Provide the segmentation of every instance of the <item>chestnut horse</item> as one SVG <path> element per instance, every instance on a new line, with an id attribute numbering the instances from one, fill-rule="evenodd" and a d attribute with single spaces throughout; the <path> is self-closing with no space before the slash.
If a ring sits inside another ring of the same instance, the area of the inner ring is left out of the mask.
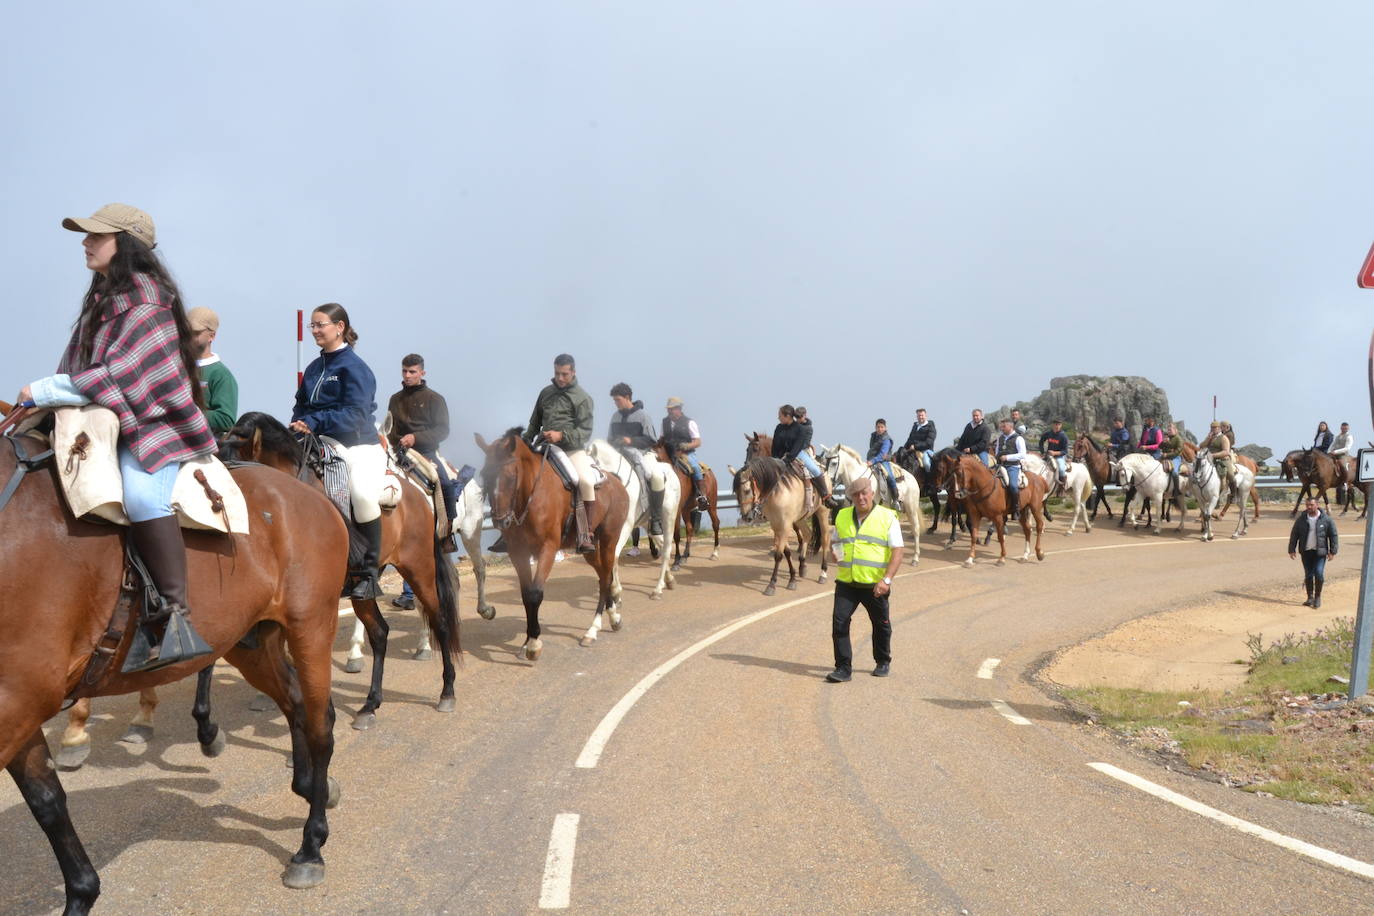
<path id="1" fill-rule="evenodd" d="M 1001 553 L 996 565 L 1003 566 L 1006 558 L 1005 521 L 1009 505 L 1009 493 L 993 473 L 977 456 L 963 455 L 955 465 L 946 486 L 963 504 L 969 516 L 970 530 L 970 552 L 963 565 L 970 568 L 976 560 L 978 522 L 984 518 L 990 519 L 995 527 Z M 1034 514 L 1036 531 L 1035 550 L 1037 560 L 1043 561 L 1045 555 L 1041 547 L 1041 539 L 1045 523 L 1043 505 L 1048 489 L 1043 477 L 1022 471 L 1017 517 L 1026 539 L 1026 548 L 1019 560 L 1025 563 L 1031 552 L 1029 515 Z"/>
<path id="2" fill-rule="evenodd" d="M 1080 433 L 1073 444 L 1072 455 L 1073 460 L 1084 465 L 1087 469 L 1097 497 L 1092 507 L 1091 518 L 1095 520 L 1099 508 L 1105 508 L 1109 519 L 1114 515 L 1106 497 L 1105 486 L 1112 482 L 1113 470 L 1106 450 L 1101 446 L 1087 433 Z"/>
<path id="3" fill-rule="evenodd" d="M 678 480 L 680 495 L 678 518 L 673 521 L 674 558 L 671 569 L 676 572 L 690 556 L 692 541 L 700 522 L 701 511 L 705 511 L 711 519 L 714 536 L 713 550 L 708 559 L 717 560 L 719 555 L 720 525 L 717 505 L 718 499 L 718 479 L 711 469 L 703 467 L 703 477 L 702 488 L 708 504 L 706 510 L 696 509 L 697 503 L 693 495 L 694 480 L 669 451 L 666 440 L 660 438 L 654 447 L 654 453 L 658 460 L 672 466 Z M 679 552 L 682 530 L 685 530 L 685 547 Z"/>
<path id="4" fill-rule="evenodd" d="M 42 728 L 76 690 L 88 695 L 117 695 L 176 681 L 209 666 L 221 655 L 241 671 L 248 682 L 274 699 L 289 724 L 292 738 L 293 791 L 310 802 L 301 845 L 282 877 L 288 888 L 314 887 L 325 879 L 321 848 L 329 834 L 325 809 L 337 802 L 338 788 L 327 774 L 333 750 L 334 710 L 330 694 L 331 650 L 337 627 L 337 595 L 346 575 L 348 535 L 340 515 L 322 495 L 268 468 L 242 467 L 231 472 L 243 493 L 252 523 L 250 536 L 187 530 L 188 584 L 195 626 L 214 653 L 148 672 L 121 674 L 133 624 L 110 656 L 105 673 L 88 686 L 86 671 L 111 621 L 124 577 L 123 529 L 73 518 L 61 493 L 54 462 L 34 460 L 46 446 L 30 436 L 0 437 L 0 480 L 13 483 L 12 496 L 0 512 L 0 624 L 7 636 L 0 644 L 0 756 L 54 850 L 64 878 L 67 913 L 87 913 L 100 892 L 100 881 L 76 834 Z M 201 732 L 202 750 L 210 756 L 219 749 Z M 252 630 L 256 648 L 238 644 Z"/>
<path id="5" fill-rule="evenodd" d="M 784 466 L 781 460 L 768 457 L 755 457 L 747 460 L 743 469 L 732 472 L 734 480 L 733 487 L 743 522 L 754 522 L 761 514 L 768 519 L 773 531 L 773 546 L 770 554 L 774 560 L 772 575 L 762 594 L 775 595 L 780 562 L 786 557 L 789 567 L 788 589 L 796 590 L 798 578 L 804 578 L 808 539 L 803 532 L 803 523 L 810 520 L 813 530 L 813 541 L 818 544 L 821 556 L 822 571 L 818 581 L 823 583 L 827 580 L 830 555 L 830 528 L 824 504 L 818 499 L 810 510 L 806 509 L 807 494 L 812 488 L 810 482 L 797 476 Z M 798 541 L 798 564 L 793 567 L 790 534 L 795 534 Z"/>
<path id="6" fill-rule="evenodd" d="M 538 615 L 544 596 L 544 586 L 554 563 L 554 557 L 567 538 L 573 497 L 549 462 L 549 452 L 537 453 L 521 438 L 522 427 L 510 428 L 502 437 L 488 444 L 478 433 L 473 437 L 487 457 L 480 474 L 489 499 L 493 524 L 504 533 L 509 556 L 519 580 L 527 619 L 526 640 L 520 651 L 527 660 L 536 661 L 542 652 L 541 628 Z M 595 539 L 595 552 L 584 555 L 598 576 L 598 600 L 592 623 L 579 642 L 584 647 L 592 646 L 603 624 L 603 614 L 609 615 L 611 630 L 620 630 L 619 595 L 616 588 L 619 539 L 630 509 L 625 487 L 614 474 L 607 473 L 597 490 L 597 498 L 587 520 Z"/>

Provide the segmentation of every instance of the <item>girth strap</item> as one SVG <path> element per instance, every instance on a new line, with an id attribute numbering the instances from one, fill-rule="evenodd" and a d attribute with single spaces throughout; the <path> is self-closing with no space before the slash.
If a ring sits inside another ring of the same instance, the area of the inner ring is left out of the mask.
<path id="1" fill-rule="evenodd" d="M 26 455 L 20 443 L 24 437 L 5 436 L 5 438 L 11 445 L 15 453 L 17 464 L 14 472 L 0 493 L 0 510 L 3 510 L 12 497 L 25 476 L 29 473 L 39 470 L 54 454 L 53 450 L 49 448 L 34 456 Z"/>

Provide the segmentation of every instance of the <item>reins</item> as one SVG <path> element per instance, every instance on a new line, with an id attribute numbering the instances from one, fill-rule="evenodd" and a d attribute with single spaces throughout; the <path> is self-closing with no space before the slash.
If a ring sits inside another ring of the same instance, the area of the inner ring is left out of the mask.
<path id="1" fill-rule="evenodd" d="M 498 517 L 493 517 L 493 523 L 502 529 L 510 527 L 521 527 L 527 519 L 537 492 L 537 485 L 544 468 L 548 461 L 548 450 L 546 446 L 540 451 L 541 457 L 540 464 L 534 475 L 531 484 L 531 492 L 525 503 L 524 511 L 517 516 L 513 508 L 505 513 Z M 498 476 L 492 499 L 493 507 L 500 495 L 500 480 Z M 507 465 L 518 460 L 513 452 L 510 457 L 499 466 L 498 471 L 502 469 Z"/>
<path id="2" fill-rule="evenodd" d="M 11 446 L 16 456 L 16 468 L 0 493 L 0 511 L 6 506 L 27 474 L 39 470 L 54 454 L 53 448 L 49 448 L 35 455 L 27 455 L 20 443 L 22 437 L 17 437 L 10 434 L 10 430 L 15 427 L 32 412 L 32 408 L 17 406 L 0 423 L 0 434 Z"/>

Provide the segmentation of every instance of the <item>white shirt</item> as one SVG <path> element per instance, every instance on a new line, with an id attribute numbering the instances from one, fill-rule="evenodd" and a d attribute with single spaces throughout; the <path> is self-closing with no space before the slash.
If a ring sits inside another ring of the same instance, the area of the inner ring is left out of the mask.
<path id="1" fill-rule="evenodd" d="M 887 533 L 887 546 L 892 549 L 895 549 L 904 547 L 904 542 L 900 526 L 900 520 L 896 513 L 892 513 L 892 520 Z M 855 509 L 855 518 L 856 528 L 860 528 L 867 517 L 867 515 L 860 519 L 857 509 Z"/>
<path id="2" fill-rule="evenodd" d="M 1334 439 L 1329 454 L 1333 456 L 1338 455 L 1348 455 L 1353 445 L 1353 435 L 1350 433 L 1340 433 Z"/>

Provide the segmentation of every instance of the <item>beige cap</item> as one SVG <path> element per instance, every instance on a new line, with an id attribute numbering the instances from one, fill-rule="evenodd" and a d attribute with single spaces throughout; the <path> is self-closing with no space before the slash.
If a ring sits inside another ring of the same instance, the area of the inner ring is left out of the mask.
<path id="1" fill-rule="evenodd" d="M 89 218 L 67 218 L 62 221 L 62 226 L 69 230 L 88 233 L 104 233 L 127 232 L 151 248 L 156 246 L 155 229 L 152 218 L 145 212 L 129 205 L 120 203 L 110 203 L 99 209 Z"/>
<path id="2" fill-rule="evenodd" d="M 679 398 L 675 397 L 671 397 L 667 399 L 666 409 L 679 408 L 683 407 L 683 401 Z"/>
<path id="3" fill-rule="evenodd" d="M 219 319 L 216 312 L 206 307 L 196 307 L 189 310 L 187 314 L 191 331 L 209 330 L 217 332 L 219 324 Z"/>
<path id="4" fill-rule="evenodd" d="M 870 477 L 865 476 L 857 478 L 850 483 L 846 485 L 846 493 L 851 495 L 861 491 L 871 489 L 872 485 Z"/>

